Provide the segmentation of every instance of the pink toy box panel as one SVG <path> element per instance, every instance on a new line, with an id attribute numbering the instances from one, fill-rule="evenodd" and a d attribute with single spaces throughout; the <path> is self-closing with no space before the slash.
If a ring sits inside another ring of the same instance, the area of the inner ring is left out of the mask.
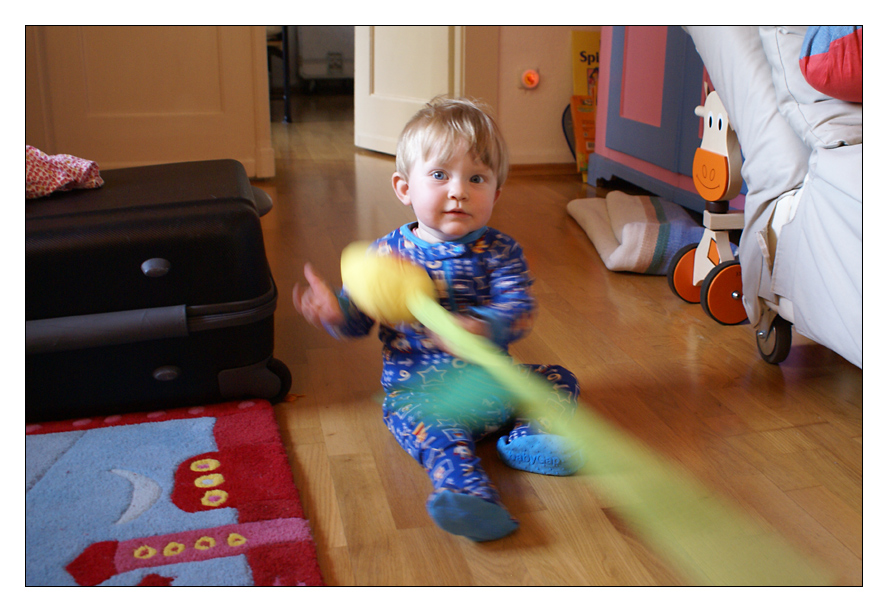
<path id="1" fill-rule="evenodd" d="M 702 122 L 694 114 L 694 107 L 705 100 L 703 86 L 704 70 L 689 38 L 681 29 L 673 26 L 639 26 L 625 28 L 615 34 L 615 27 L 603 27 L 601 35 L 600 65 L 601 73 L 596 121 L 597 135 L 595 153 L 590 157 L 588 182 L 594 186 L 598 179 L 621 178 L 655 194 L 693 210 L 702 211 L 706 203 L 695 189 L 691 173 L 692 155 L 702 136 Z M 620 128 L 629 122 L 638 124 L 640 134 L 653 133 L 656 137 L 648 140 L 641 136 L 624 135 Z M 741 195 L 730 201 L 732 208 L 743 209 L 745 196 Z M 612 91 L 614 70 L 619 71 L 620 92 Z M 674 56 L 690 58 L 677 68 Z M 678 137 L 686 140 L 683 151 L 675 144 Z M 616 100 L 619 119 L 615 120 L 611 106 Z M 636 155 L 628 152 L 633 146 L 637 149 Z M 619 48 L 614 50 L 615 38 Z"/>

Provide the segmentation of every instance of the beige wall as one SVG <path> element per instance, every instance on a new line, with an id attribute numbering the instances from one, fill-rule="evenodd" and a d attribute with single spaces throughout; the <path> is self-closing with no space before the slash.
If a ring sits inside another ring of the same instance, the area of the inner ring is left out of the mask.
<path id="1" fill-rule="evenodd" d="M 474 78 L 495 82 L 481 86 L 480 91 L 495 91 L 494 109 L 508 143 L 513 164 L 565 164 L 574 163 L 561 128 L 561 114 L 569 102 L 572 87 L 571 80 L 570 35 L 572 30 L 600 30 L 600 26 L 495 26 L 487 28 L 492 35 L 490 41 L 498 40 L 497 51 L 482 39 L 475 48 L 482 64 Z M 541 73 L 541 83 L 537 89 L 530 91 L 518 88 L 519 75 L 525 68 L 537 68 Z M 48 109 L 42 109 L 42 113 L 33 108 L 28 111 L 28 135 L 45 134 L 47 126 L 41 119 Z M 36 65 L 28 61 L 26 85 L 31 93 L 36 81 Z M 473 69 L 467 68 L 467 76 Z M 37 99 L 29 94 L 29 99 Z"/>
<path id="2" fill-rule="evenodd" d="M 569 103 L 572 90 L 570 39 L 572 30 L 601 30 L 600 26 L 502 26 L 500 30 L 499 69 L 498 121 L 508 144 L 513 164 L 549 164 L 570 163 L 574 161 L 562 131 L 561 122 L 562 112 Z M 541 76 L 540 85 L 533 91 L 518 88 L 519 75 L 526 68 L 537 68 Z"/>

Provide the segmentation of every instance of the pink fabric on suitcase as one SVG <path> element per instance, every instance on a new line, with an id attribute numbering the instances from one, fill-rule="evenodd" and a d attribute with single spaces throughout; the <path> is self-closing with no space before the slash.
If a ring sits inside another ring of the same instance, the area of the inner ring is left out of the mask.
<path id="1" fill-rule="evenodd" d="M 46 196 L 56 191 L 66 191 L 77 188 L 96 188 L 102 186 L 104 182 L 100 175 L 98 166 L 95 162 L 64 154 L 49 156 L 31 145 L 26 145 L 26 199 L 32 199 Z"/>

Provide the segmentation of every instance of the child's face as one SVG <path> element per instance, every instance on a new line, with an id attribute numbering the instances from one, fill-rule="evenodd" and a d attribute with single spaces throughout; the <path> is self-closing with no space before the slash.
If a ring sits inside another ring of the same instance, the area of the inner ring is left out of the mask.
<path id="1" fill-rule="evenodd" d="M 463 146 L 450 160 L 444 161 L 434 158 L 415 162 L 408 179 L 397 173 L 393 176 L 393 186 L 398 197 L 405 205 L 412 206 L 418 222 L 417 234 L 428 242 L 456 240 L 486 225 L 491 217 L 494 205 L 500 194 L 496 181 L 495 173 L 488 167 L 468 154 Z"/>

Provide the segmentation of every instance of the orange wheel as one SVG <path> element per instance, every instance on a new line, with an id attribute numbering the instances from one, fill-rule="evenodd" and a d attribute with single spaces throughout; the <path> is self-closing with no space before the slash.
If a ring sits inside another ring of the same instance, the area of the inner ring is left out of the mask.
<path id="1" fill-rule="evenodd" d="M 737 325 L 748 318 L 742 302 L 743 291 L 740 264 L 736 261 L 728 261 L 718 265 L 708 274 L 701 287 L 701 303 L 705 312 L 711 317 L 720 323 L 727 325 Z"/>
<path id="2" fill-rule="evenodd" d="M 694 261 L 697 245 L 691 244 L 680 249 L 671 260 L 667 275 L 668 284 L 674 294 L 689 303 L 700 303 L 701 288 L 693 284 Z"/>

